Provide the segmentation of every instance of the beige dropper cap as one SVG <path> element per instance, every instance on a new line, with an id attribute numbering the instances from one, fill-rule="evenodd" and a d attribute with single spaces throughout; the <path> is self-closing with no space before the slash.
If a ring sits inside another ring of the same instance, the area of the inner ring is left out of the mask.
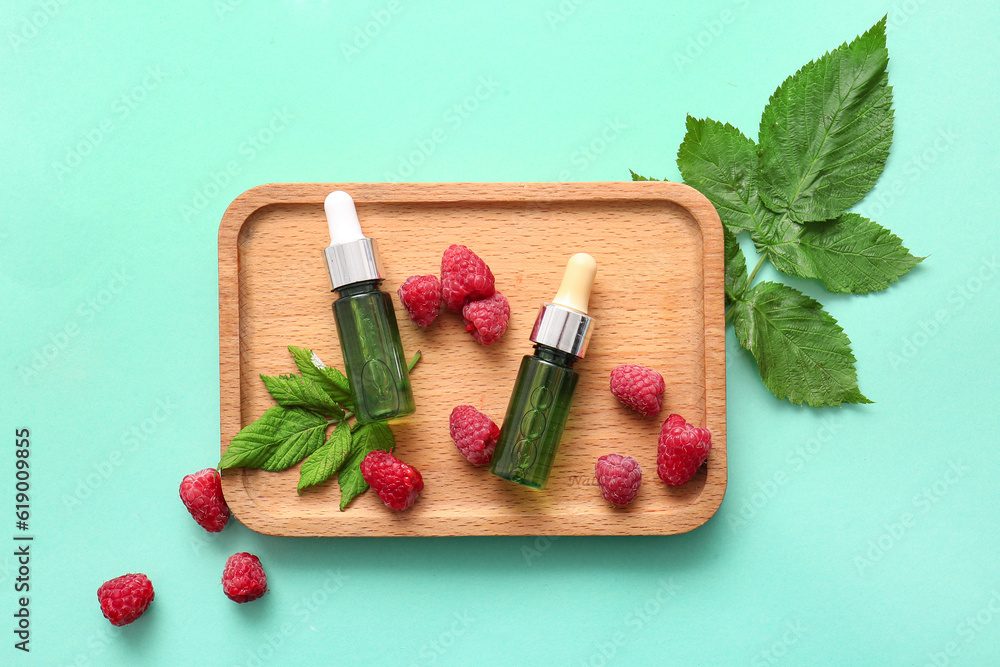
<path id="1" fill-rule="evenodd" d="M 586 253 L 576 253 L 569 259 L 559 289 L 553 299 L 553 303 L 587 314 L 592 287 L 596 275 L 597 265 L 596 260 L 590 255 Z"/>
<path id="2" fill-rule="evenodd" d="M 571 257 L 567 264 L 561 284 L 552 302 L 542 305 L 529 339 L 536 343 L 557 349 L 577 357 L 583 357 L 588 345 L 593 326 L 592 318 L 588 315 L 589 301 L 596 272 L 597 264 L 595 259 L 587 253 L 577 253 Z"/>

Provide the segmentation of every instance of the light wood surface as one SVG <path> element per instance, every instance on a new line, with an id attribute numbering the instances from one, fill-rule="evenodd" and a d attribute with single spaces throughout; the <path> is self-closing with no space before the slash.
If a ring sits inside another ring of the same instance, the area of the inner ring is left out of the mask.
<path id="1" fill-rule="evenodd" d="M 321 253 L 329 240 L 322 202 L 330 191 L 341 188 L 354 196 L 365 234 L 378 240 L 387 278 L 383 287 L 393 295 L 407 357 L 421 349 L 424 356 L 411 375 L 417 407 L 415 414 L 391 423 L 399 457 L 422 472 L 426 487 L 412 508 L 399 514 L 385 507 L 373 491 L 360 496 L 343 512 L 338 510 L 339 488 L 334 480 L 297 495 L 298 465 L 280 473 L 240 469 L 223 473 L 224 494 L 235 516 L 253 530 L 267 534 L 297 536 L 371 536 L 668 534 L 685 532 L 705 523 L 720 506 L 726 487 L 725 361 L 722 230 L 716 211 L 700 193 L 682 184 L 663 182 L 606 183 L 334 184 L 266 184 L 236 198 L 224 215 L 219 233 L 221 448 L 243 427 L 273 404 L 258 375 L 296 372 L 285 346 L 310 347 L 329 365 L 343 368 L 331 307 L 333 298 Z M 569 255 L 587 251 L 599 261 L 590 310 L 596 325 L 587 356 L 576 365 L 581 376 L 570 417 L 547 489 L 536 492 L 501 480 L 465 461 L 450 439 L 447 418 L 455 405 L 471 404 L 501 424 L 520 359 L 533 351 L 528 336 L 539 306 L 553 297 Z M 491 347 L 480 346 L 463 330 L 461 315 L 444 312 L 428 330 L 416 326 L 401 307 L 394 291 L 409 275 L 439 273 L 442 252 L 453 242 L 469 246 L 491 266 L 498 289 L 509 298 L 512 316 L 505 336 Z M 698 476 L 681 489 L 669 489 L 655 474 L 659 427 L 671 411 L 711 430 L 714 448 Z M 662 414 L 645 419 L 621 405 L 608 390 L 609 373 L 619 363 L 637 363 L 659 369 L 668 383 Z M 645 475 L 638 497 L 627 509 L 615 509 L 602 499 L 593 476 L 597 457 L 614 451 L 637 458 Z"/>

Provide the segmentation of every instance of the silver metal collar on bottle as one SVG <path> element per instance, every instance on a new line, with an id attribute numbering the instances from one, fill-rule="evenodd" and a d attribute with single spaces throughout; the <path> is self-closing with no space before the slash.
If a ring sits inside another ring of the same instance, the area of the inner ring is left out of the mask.
<path id="1" fill-rule="evenodd" d="M 374 239 L 364 238 L 357 240 L 329 246 L 323 250 L 333 290 L 338 290 L 342 287 L 354 283 L 371 280 L 381 280 L 385 277 L 377 247 L 377 243 Z"/>
<path id="2" fill-rule="evenodd" d="M 557 349 L 579 358 L 583 357 L 586 351 L 593 328 L 591 317 L 578 311 L 559 305 L 551 303 L 545 303 L 541 307 L 530 337 L 533 342 Z"/>

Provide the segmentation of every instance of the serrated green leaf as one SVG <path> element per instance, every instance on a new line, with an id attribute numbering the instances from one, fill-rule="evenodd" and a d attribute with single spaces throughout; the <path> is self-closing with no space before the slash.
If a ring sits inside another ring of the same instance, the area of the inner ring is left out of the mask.
<path id="1" fill-rule="evenodd" d="M 229 446 L 223 454 L 218 467 L 222 469 L 236 467 L 247 467 L 273 471 L 283 470 L 310 455 L 323 444 L 328 422 L 325 418 L 303 409 L 278 406 L 269 409 L 257 420 L 244 427 L 230 442 Z"/>
<path id="2" fill-rule="evenodd" d="M 335 403 L 348 409 L 353 409 L 354 403 L 349 381 L 339 370 L 315 363 L 318 359 L 311 350 L 292 346 L 287 347 L 302 375 L 318 384 L 329 396 Z"/>
<path id="3" fill-rule="evenodd" d="M 758 153 L 760 160 L 760 196 L 768 208 L 797 222 L 830 220 L 860 201 L 874 185 L 886 162 L 893 135 L 892 88 L 888 85 L 885 22 L 884 18 L 864 34 L 806 65 L 782 83 L 769 100 L 760 121 Z"/>
<path id="4" fill-rule="evenodd" d="M 358 495 L 365 492 L 369 487 L 360 470 L 360 465 L 369 452 L 378 449 L 391 452 L 395 444 L 393 436 L 386 422 L 382 421 L 362 424 L 356 424 L 353 430 L 353 442 L 350 456 L 339 473 L 338 480 L 341 490 L 340 510 L 343 511 L 350 502 Z"/>
<path id="5" fill-rule="evenodd" d="M 767 229 L 754 232 L 752 238 L 759 251 L 766 252 L 771 263 L 779 270 L 789 275 L 820 279 L 829 291 L 863 294 L 884 289 L 897 280 L 923 259 L 912 255 L 897 236 L 869 219 L 854 213 L 846 213 L 834 220 L 817 223 L 801 224 L 785 220 Z"/>
<path id="6" fill-rule="evenodd" d="M 848 338 L 834 318 L 827 313 L 818 302 L 786 285 L 770 282 L 762 282 L 753 287 L 743 299 L 734 304 L 734 328 L 740 343 L 755 356 L 764 385 L 776 396 L 800 405 L 804 402 L 814 407 L 847 403 L 871 403 L 858 389 L 855 361 Z"/>
<path id="7" fill-rule="evenodd" d="M 686 122 L 686 134 L 678 150 L 677 163 L 685 182 L 705 195 L 716 208 L 724 225 L 735 234 L 741 231 L 756 229 L 763 219 L 776 216 L 760 202 L 756 180 L 758 165 L 757 148 L 753 140 L 745 136 L 734 126 L 709 119 L 697 119 L 689 115 Z"/>
<path id="8" fill-rule="evenodd" d="M 748 278 L 745 258 L 736 237 L 728 228 L 723 227 L 725 258 L 725 292 L 727 304 L 740 299 L 748 287 Z"/>
<path id="9" fill-rule="evenodd" d="M 650 178 L 642 176 L 629 169 L 631 175 L 632 181 L 657 181 L 661 179 Z"/>
<path id="10" fill-rule="evenodd" d="M 297 489 L 300 493 L 304 488 L 324 482 L 340 470 L 346 461 L 352 449 L 352 440 L 351 429 L 347 422 L 341 421 L 334 430 L 327 442 L 304 460 L 300 470 L 300 477 Z"/>
<path id="11" fill-rule="evenodd" d="M 315 411 L 331 419 L 340 420 L 344 418 L 344 412 L 317 383 L 307 377 L 296 375 L 266 376 L 261 374 L 261 379 L 272 397 L 283 407 L 299 407 Z"/>

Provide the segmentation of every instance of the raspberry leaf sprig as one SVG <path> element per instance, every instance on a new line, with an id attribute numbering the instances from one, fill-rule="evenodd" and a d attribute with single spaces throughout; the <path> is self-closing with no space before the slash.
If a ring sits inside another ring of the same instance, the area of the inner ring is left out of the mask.
<path id="1" fill-rule="evenodd" d="M 888 85 L 885 16 L 866 33 L 811 62 L 783 82 L 770 97 L 761 117 L 757 143 L 726 122 L 689 117 L 676 160 L 685 183 L 701 191 L 715 206 L 724 225 L 726 321 L 732 323 L 739 343 L 755 356 L 764 385 L 779 398 L 815 406 L 872 402 L 860 392 L 850 340 L 834 318 L 814 299 L 781 282 L 753 282 L 765 260 L 786 275 L 817 279 L 831 292 L 864 294 L 885 289 L 925 258 L 913 256 L 898 237 L 874 221 L 846 210 L 862 200 L 882 173 L 893 137 L 892 87 Z M 737 236 L 747 232 L 761 258 L 749 273 Z M 631 172 L 633 181 L 655 180 Z"/>
<path id="2" fill-rule="evenodd" d="M 392 452 L 396 443 L 386 421 L 348 424 L 354 405 L 349 381 L 338 369 L 328 367 L 310 350 L 289 345 L 289 351 L 301 373 L 275 376 L 261 375 L 261 380 L 278 405 L 265 411 L 261 417 L 246 426 L 231 440 L 218 465 L 219 469 L 245 467 L 273 471 L 284 470 L 302 461 L 297 491 L 322 483 L 337 474 L 341 492 L 340 510 L 344 510 L 352 499 L 369 489 L 360 471 L 360 463 L 370 451 L 377 449 Z M 419 351 L 409 365 L 411 369 L 420 357 Z M 328 439 L 326 432 L 334 425 Z"/>

